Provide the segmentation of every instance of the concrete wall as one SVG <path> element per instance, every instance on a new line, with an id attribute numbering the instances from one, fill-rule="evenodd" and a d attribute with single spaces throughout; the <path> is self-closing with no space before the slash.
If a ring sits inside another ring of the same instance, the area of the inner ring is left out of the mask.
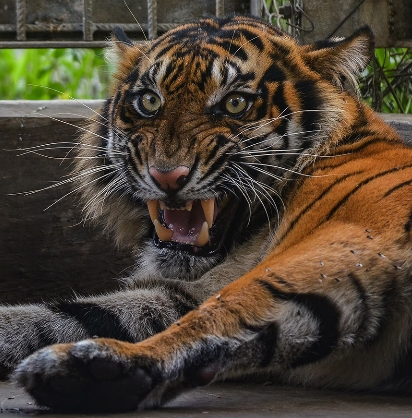
<path id="1" fill-rule="evenodd" d="M 62 179 L 69 173 L 71 160 L 64 161 L 41 157 L 32 153 L 24 155 L 17 149 L 42 145 L 51 142 L 76 140 L 77 128 L 93 112 L 85 106 L 97 109 L 102 102 L 96 101 L 83 101 L 84 105 L 73 101 L 36 102 L 0 101 L 0 262 L 1 268 L 0 291 L 0 303 L 39 301 L 44 298 L 69 296 L 74 293 L 87 294 L 117 288 L 114 278 L 126 274 L 133 261 L 131 255 L 117 251 L 112 243 L 101 235 L 99 231 L 88 224 L 83 224 L 80 210 L 73 195 L 69 195 L 49 208 L 48 207 L 71 190 L 67 185 L 46 190 L 26 196 L 13 194 L 44 188 Z M 412 116 L 386 115 L 386 119 L 407 138 L 412 142 Z M 67 151 L 61 150 L 57 154 L 50 151 L 49 156 L 64 156 Z"/>
<path id="2" fill-rule="evenodd" d="M 348 36 L 361 26 L 367 24 L 371 26 L 376 34 L 376 47 L 402 46 L 412 47 L 412 2 L 409 0 L 365 0 L 358 9 L 356 6 L 362 2 L 359 0 L 347 0 L 343 1 L 329 0 L 315 1 L 317 0 L 305 0 L 303 3 L 304 7 L 304 11 L 314 23 L 314 30 L 311 32 L 302 32 L 302 38 L 304 43 L 309 43 L 321 39 L 325 39 L 329 37 L 341 23 L 350 15 L 350 16 L 334 34 L 334 36 Z M 302 21 L 302 25 L 305 29 L 310 27 L 307 19 L 303 16 Z"/>

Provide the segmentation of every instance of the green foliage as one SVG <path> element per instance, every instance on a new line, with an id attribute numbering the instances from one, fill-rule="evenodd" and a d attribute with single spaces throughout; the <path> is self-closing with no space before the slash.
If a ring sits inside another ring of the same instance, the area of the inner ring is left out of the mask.
<path id="1" fill-rule="evenodd" d="M 110 78 L 110 70 L 104 59 L 102 49 L 40 49 L 12 50 L 2 49 L 0 53 L 0 72 L 1 76 L 0 89 L 0 100 L 15 99 L 43 100 L 50 99 L 68 99 L 72 97 L 79 99 L 91 99 L 104 98 L 107 94 L 107 85 Z"/>
<path id="2" fill-rule="evenodd" d="M 0 100 L 15 99 L 41 100 L 54 99 L 98 99 L 106 97 L 111 73 L 113 69 L 105 62 L 102 49 L 47 49 L 7 50 L 0 50 Z M 383 112 L 406 113 L 412 113 L 412 50 L 405 48 L 380 48 L 375 50 L 375 58 L 369 67 L 365 70 L 360 79 L 360 88 L 363 98 L 372 105 L 375 110 Z"/>
<path id="3" fill-rule="evenodd" d="M 375 50 L 375 57 L 368 69 L 365 71 L 360 80 L 362 97 L 371 104 L 374 109 L 381 112 L 406 113 L 412 113 L 412 50 L 407 48 L 379 48 Z"/>

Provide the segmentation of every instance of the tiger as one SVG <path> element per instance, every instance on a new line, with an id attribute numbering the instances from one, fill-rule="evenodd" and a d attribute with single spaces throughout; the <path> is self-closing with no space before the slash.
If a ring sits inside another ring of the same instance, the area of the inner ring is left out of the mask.
<path id="1" fill-rule="evenodd" d="M 260 376 L 282 384 L 346 390 L 412 391 L 412 148 L 358 96 L 357 76 L 368 66 L 374 50 L 374 34 L 366 25 L 348 37 L 328 39 L 305 45 L 263 20 L 250 16 L 234 15 L 222 18 L 207 18 L 178 26 L 154 40 L 141 43 L 131 41 L 121 29 L 114 30 L 109 58 L 118 62 L 108 98 L 80 136 L 73 178 L 84 205 L 85 217 L 100 224 L 119 246 L 131 249 L 136 260 L 133 272 L 120 280 L 119 292 L 27 305 L 0 308 L 0 362 L 2 370 L 40 404 L 58 411 L 114 412 L 159 407 L 185 391 L 226 379 L 249 379 Z"/>

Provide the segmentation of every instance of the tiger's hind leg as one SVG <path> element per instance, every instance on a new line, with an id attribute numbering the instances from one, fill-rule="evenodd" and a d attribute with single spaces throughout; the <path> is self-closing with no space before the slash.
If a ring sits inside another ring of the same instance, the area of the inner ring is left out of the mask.
<path id="1" fill-rule="evenodd" d="M 216 380 L 259 372 L 270 372 L 287 382 L 321 386 L 365 389 L 377 387 L 391 377 L 401 353 L 409 348 L 411 315 L 409 296 L 411 271 L 406 268 L 396 268 L 408 257 L 400 243 L 391 242 L 385 234 L 370 241 L 362 228 L 338 225 L 340 234 L 338 239 L 333 227 L 324 228 L 283 253 L 271 256 L 249 273 L 227 287 L 163 332 L 137 344 L 125 343 L 107 339 L 89 340 L 73 344 L 52 346 L 36 353 L 19 365 L 14 378 L 41 404 L 60 410 L 112 410 L 141 409 L 162 404 L 184 390 Z"/>

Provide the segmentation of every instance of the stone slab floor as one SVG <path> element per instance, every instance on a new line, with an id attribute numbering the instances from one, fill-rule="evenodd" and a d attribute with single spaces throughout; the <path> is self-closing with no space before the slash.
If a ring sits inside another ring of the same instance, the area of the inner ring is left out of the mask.
<path id="1" fill-rule="evenodd" d="M 364 418 L 371 417 L 385 418 L 400 417 L 412 417 L 412 399 L 405 396 L 386 396 L 370 394 L 346 393 L 324 390 L 318 390 L 288 387 L 282 387 L 270 384 L 220 383 L 192 391 L 181 396 L 161 409 L 134 413 L 118 414 L 120 418 L 136 417 L 153 418 L 182 417 L 186 418 L 201 417 L 210 418 L 217 417 L 283 417 L 360 417 Z M 0 418 L 16 418 L 16 415 L 25 416 L 41 415 L 47 418 L 57 417 L 53 412 L 38 408 L 24 392 L 8 383 L 0 382 Z M 60 415 L 65 418 L 73 416 L 82 417 L 82 415 L 68 415 Z M 100 417 L 115 416 L 116 414 L 101 414 Z M 92 415 L 84 415 L 88 418 Z"/>

